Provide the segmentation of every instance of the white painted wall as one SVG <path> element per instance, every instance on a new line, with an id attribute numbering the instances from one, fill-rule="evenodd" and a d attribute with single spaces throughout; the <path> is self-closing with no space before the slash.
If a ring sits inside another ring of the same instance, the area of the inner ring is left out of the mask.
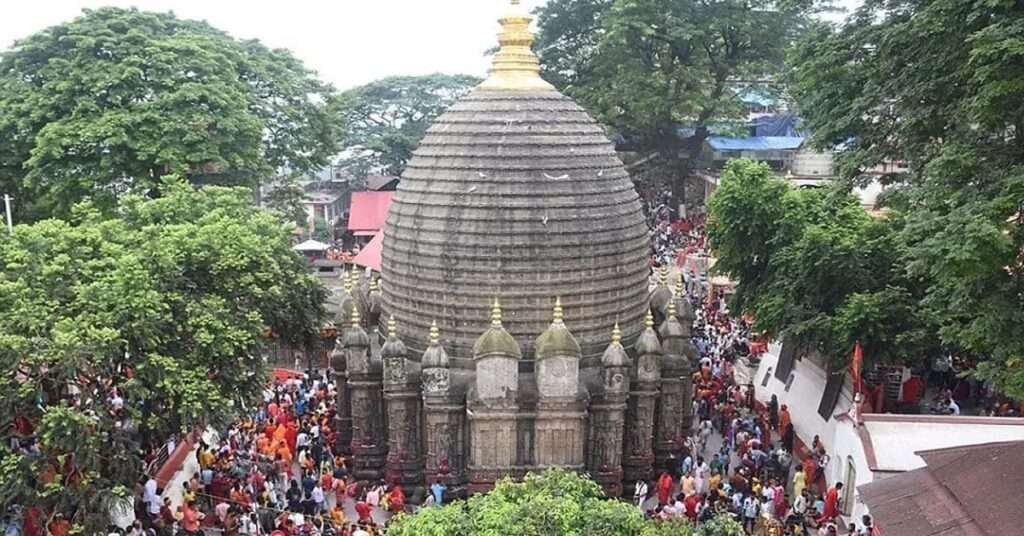
<path id="1" fill-rule="evenodd" d="M 826 421 L 817 412 L 826 382 L 825 371 L 807 358 L 795 362 L 792 372 L 795 376 L 789 391 L 785 391 L 785 382 L 776 379 L 774 373 L 782 345 L 774 342 L 763 356 L 753 380 L 755 387 L 755 398 L 766 405 L 772 394 L 776 395 L 780 403 L 788 406 L 796 434 L 805 444 L 810 445 L 815 434 L 821 438 L 830 457 L 829 463 L 825 468 L 825 477 L 828 483 L 842 482 L 847 486 L 847 460 L 852 458 L 855 468 L 855 487 L 871 482 L 874 476 L 867 462 L 866 456 L 853 420 L 848 418 L 838 419 L 834 416 Z M 852 387 L 848 379 L 832 415 L 848 414 L 852 407 Z M 853 519 L 858 519 L 868 511 L 854 492 L 854 501 L 852 511 Z M 771 374 L 767 386 L 761 386 L 770 368 Z"/>

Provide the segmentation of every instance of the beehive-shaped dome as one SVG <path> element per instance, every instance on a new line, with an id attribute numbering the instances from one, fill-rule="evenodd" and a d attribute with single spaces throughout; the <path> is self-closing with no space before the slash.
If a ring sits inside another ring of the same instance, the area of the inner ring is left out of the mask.
<path id="1" fill-rule="evenodd" d="M 382 260 L 383 308 L 400 319 L 400 336 L 417 356 L 427 347 L 429 326 L 436 318 L 454 365 L 467 366 L 474 342 L 490 324 L 490 304 L 497 297 L 503 305 L 505 328 L 517 339 L 525 359 L 533 359 L 533 341 L 548 327 L 554 296 L 561 296 L 570 328 L 580 344 L 585 364 L 598 361 L 609 340 L 610 327 L 618 320 L 628 343 L 641 331 L 647 296 L 648 262 L 648 232 L 634 186 L 603 130 L 582 108 L 547 84 L 538 76 L 537 59 L 529 49 L 533 39 L 525 12 L 515 12 L 502 18 L 501 46 L 489 79 L 454 105 L 430 127 L 403 174 L 385 225 Z"/>

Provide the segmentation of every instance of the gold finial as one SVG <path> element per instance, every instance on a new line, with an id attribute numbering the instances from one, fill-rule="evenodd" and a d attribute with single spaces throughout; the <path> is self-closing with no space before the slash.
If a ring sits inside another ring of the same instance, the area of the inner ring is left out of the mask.
<path id="1" fill-rule="evenodd" d="M 652 311 L 648 307 L 645 317 L 645 326 L 649 328 L 654 328 L 654 319 Z"/>
<path id="2" fill-rule="evenodd" d="M 492 327 L 498 328 L 502 328 L 502 314 L 499 299 L 495 297 L 492 308 L 491 316 L 492 322 Z"/>
<path id="3" fill-rule="evenodd" d="M 347 292 L 351 292 L 353 287 L 352 274 L 351 269 L 345 269 L 343 275 L 343 289 Z"/>
<path id="4" fill-rule="evenodd" d="M 489 76 L 479 87 L 488 90 L 547 91 L 555 88 L 540 77 L 539 61 L 531 48 L 534 41 L 534 35 L 530 28 L 532 18 L 518 0 L 512 0 L 508 12 L 498 20 L 502 28 L 498 36 L 500 47 L 493 60 Z"/>
<path id="5" fill-rule="evenodd" d="M 378 290 L 378 282 L 376 277 L 372 275 L 371 275 L 369 283 L 369 292 L 373 292 Z"/>
<path id="6" fill-rule="evenodd" d="M 555 304 L 553 310 L 553 322 L 557 324 L 563 324 L 563 309 L 561 303 L 560 297 L 556 297 Z"/>
<path id="7" fill-rule="evenodd" d="M 662 266 L 659 271 L 659 278 L 658 276 L 659 285 L 663 285 L 667 286 L 668 278 L 669 274 L 669 270 L 667 266 Z"/>
<path id="8" fill-rule="evenodd" d="M 680 271 L 677 276 L 675 287 L 675 297 L 684 297 L 684 285 L 682 272 Z"/>
<path id="9" fill-rule="evenodd" d="M 612 332 L 612 343 L 621 343 L 622 334 L 620 328 L 618 321 L 614 325 Z"/>
<path id="10" fill-rule="evenodd" d="M 429 342 L 432 344 L 439 344 L 440 335 L 436 320 L 433 320 L 430 328 L 429 337 Z"/>
<path id="11" fill-rule="evenodd" d="M 674 318 L 676 315 L 676 311 L 675 300 L 673 299 L 674 300 L 669 300 L 667 310 L 667 314 L 668 318 Z"/>
<path id="12" fill-rule="evenodd" d="M 397 337 L 397 327 L 396 322 L 394 314 L 390 315 L 387 323 L 388 333 L 389 338 Z"/>
<path id="13" fill-rule="evenodd" d="M 351 324 L 354 329 L 360 327 L 360 315 L 358 307 L 356 303 L 353 303 L 352 305 Z"/>

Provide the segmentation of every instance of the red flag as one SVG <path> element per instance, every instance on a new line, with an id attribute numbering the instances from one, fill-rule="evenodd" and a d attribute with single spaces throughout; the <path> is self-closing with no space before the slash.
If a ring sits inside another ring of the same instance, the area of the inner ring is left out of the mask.
<path id="1" fill-rule="evenodd" d="M 862 381 L 861 370 L 863 362 L 863 352 L 859 340 L 855 345 L 850 366 L 850 372 L 853 382 L 854 394 L 861 392 L 862 388 Z"/>

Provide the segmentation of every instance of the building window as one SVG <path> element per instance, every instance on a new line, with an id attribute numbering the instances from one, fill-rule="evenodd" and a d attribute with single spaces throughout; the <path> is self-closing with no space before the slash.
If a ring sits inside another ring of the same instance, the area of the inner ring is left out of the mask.
<path id="1" fill-rule="evenodd" d="M 795 373 L 790 373 L 785 384 L 785 392 L 789 392 L 793 382 L 795 378 Z"/>
<path id="2" fill-rule="evenodd" d="M 766 372 L 762 381 L 762 387 L 766 387 L 767 386 L 769 381 L 772 374 L 772 367 L 769 367 Z"/>

